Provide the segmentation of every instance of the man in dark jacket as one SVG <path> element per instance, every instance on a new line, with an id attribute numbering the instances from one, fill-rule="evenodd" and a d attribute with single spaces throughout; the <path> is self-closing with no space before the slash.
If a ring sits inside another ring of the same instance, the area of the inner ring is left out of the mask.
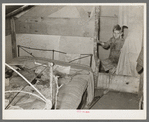
<path id="1" fill-rule="evenodd" d="M 100 44 L 103 48 L 108 49 L 110 48 L 110 54 L 108 59 L 102 60 L 101 59 L 101 64 L 105 71 L 110 71 L 108 72 L 114 74 L 116 70 L 116 69 L 119 59 L 121 51 L 122 46 L 123 48 L 124 40 L 121 35 L 122 35 L 121 27 L 119 25 L 115 25 L 113 29 L 113 35 L 112 39 L 111 37 L 109 41 L 105 42 L 103 42 L 99 41 L 98 44 Z"/>

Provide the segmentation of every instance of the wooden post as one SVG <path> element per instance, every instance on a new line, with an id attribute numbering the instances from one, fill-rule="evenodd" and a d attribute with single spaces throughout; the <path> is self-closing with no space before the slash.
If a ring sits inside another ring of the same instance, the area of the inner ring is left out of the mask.
<path id="1" fill-rule="evenodd" d="M 10 20 L 11 28 L 11 36 L 12 50 L 12 58 L 18 57 L 17 56 L 17 54 L 16 49 L 17 51 L 16 46 L 16 39 L 15 26 L 15 22 L 13 16 Z"/>
<path id="2" fill-rule="evenodd" d="M 101 7 L 97 6 L 95 8 L 95 24 L 94 39 L 94 51 L 95 65 L 96 65 L 95 68 L 94 76 L 95 80 L 94 78 L 95 82 L 95 87 L 97 87 L 98 76 L 99 70 L 99 60 L 97 54 L 98 54 L 97 51 L 97 45 L 98 37 L 99 31 L 98 33 L 99 27 L 99 20 L 100 12 L 100 8 Z"/>
<path id="3" fill-rule="evenodd" d="M 50 69 L 48 70 L 50 71 L 49 75 L 50 77 L 49 78 L 50 82 L 49 86 L 50 84 L 50 89 L 51 101 L 53 105 L 53 97 L 52 93 L 53 95 L 52 89 L 53 77 L 53 63 L 48 62 L 48 65 Z"/>

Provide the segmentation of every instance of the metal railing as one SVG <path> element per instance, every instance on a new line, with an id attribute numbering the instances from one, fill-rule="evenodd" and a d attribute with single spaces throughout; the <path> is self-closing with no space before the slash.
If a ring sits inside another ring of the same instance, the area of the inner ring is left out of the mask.
<path id="1" fill-rule="evenodd" d="M 42 49 L 29 47 L 18 45 L 17 44 L 18 50 L 18 58 L 20 55 L 20 49 L 21 49 L 33 57 L 35 57 L 33 54 L 26 50 L 26 49 L 33 50 L 46 51 L 52 52 L 52 58 L 54 61 L 54 55 L 56 51 L 56 53 L 67 54 L 66 52 L 58 51 L 59 50 L 54 50 Z M 77 60 L 85 58 L 90 57 L 90 64 L 89 65 L 91 68 L 92 64 L 92 60 L 93 54 L 79 54 L 84 56 L 82 56 L 82 57 L 74 59 L 68 62 L 70 63 Z"/>

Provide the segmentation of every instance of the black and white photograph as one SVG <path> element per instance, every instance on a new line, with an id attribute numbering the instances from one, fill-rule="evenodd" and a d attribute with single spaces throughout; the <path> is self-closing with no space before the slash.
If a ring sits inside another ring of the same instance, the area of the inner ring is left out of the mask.
<path id="1" fill-rule="evenodd" d="M 70 3 L 65 4 L 63 3 L 43 3 L 39 4 L 35 3 L 3 3 L 2 6 L 2 51 L 3 49 L 2 57 L 3 76 L 2 83 L 2 103 L 3 119 L 77 119 L 146 119 L 147 100 L 146 85 L 146 34 L 146 3 L 81 3 L 80 4 Z"/>

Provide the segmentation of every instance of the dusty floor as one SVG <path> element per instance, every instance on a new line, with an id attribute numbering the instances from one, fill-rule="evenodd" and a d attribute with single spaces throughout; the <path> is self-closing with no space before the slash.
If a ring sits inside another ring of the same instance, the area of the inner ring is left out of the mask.
<path id="1" fill-rule="evenodd" d="M 102 97 L 103 91 L 104 90 L 96 90 L 95 92 L 95 96 L 102 96 L 95 104 L 93 105 L 91 109 L 131 109 L 129 110 L 135 109 L 139 109 L 139 99 L 137 94 L 125 93 L 124 92 L 110 91 L 106 94 L 104 95 Z"/>

